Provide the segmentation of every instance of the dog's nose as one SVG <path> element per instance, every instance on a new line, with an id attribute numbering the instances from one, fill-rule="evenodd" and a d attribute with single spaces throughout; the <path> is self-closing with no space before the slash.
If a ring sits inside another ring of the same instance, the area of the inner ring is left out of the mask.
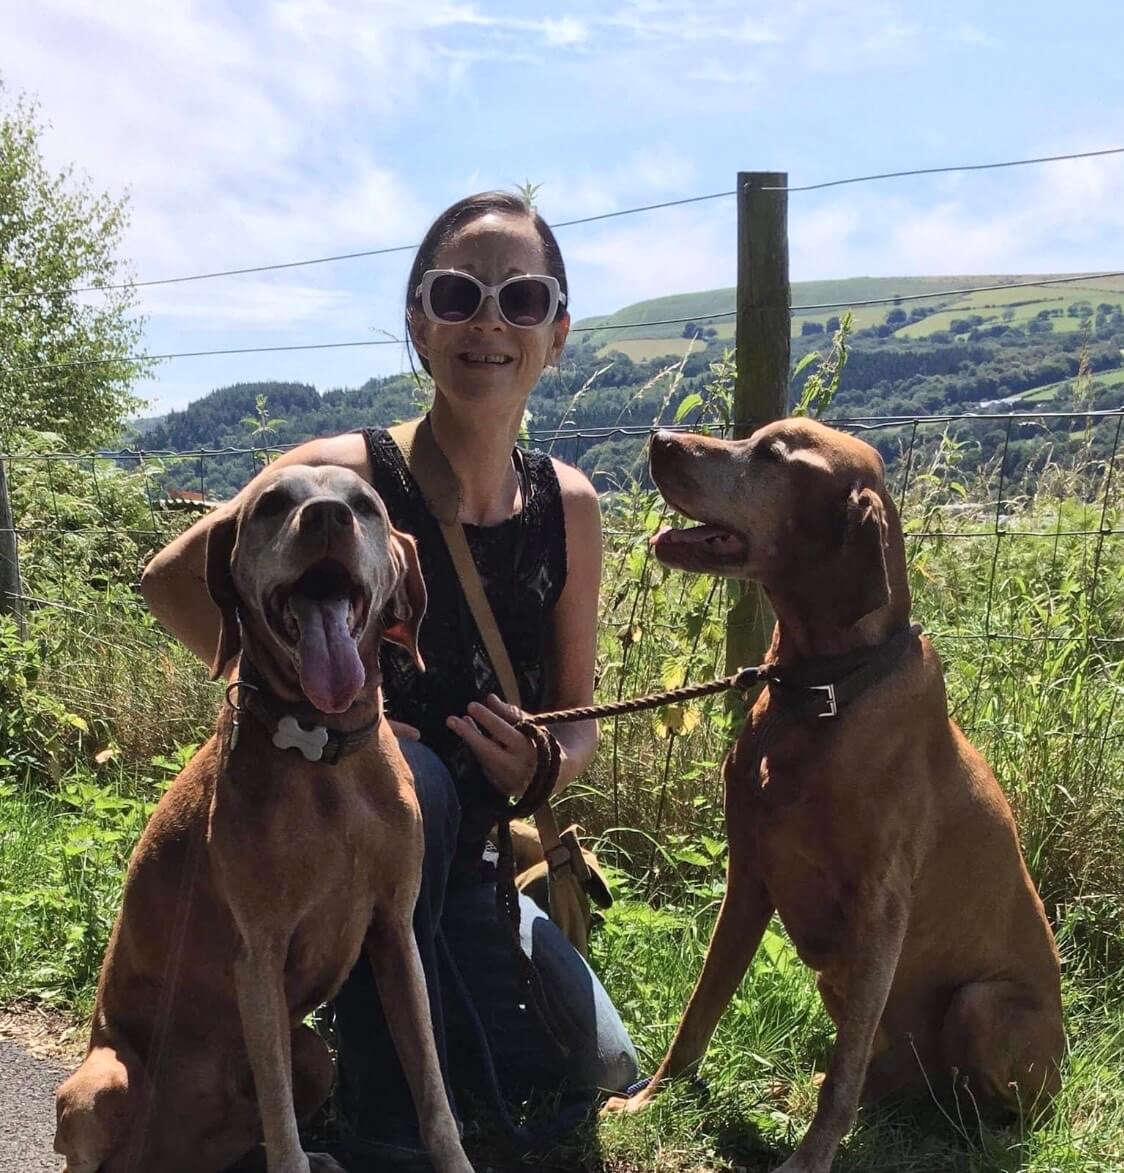
<path id="1" fill-rule="evenodd" d="M 328 537 L 351 529 L 352 515 L 350 508 L 343 502 L 333 498 L 321 498 L 308 501 L 301 510 L 299 520 L 299 530 L 302 535 L 314 537 Z"/>
<path id="2" fill-rule="evenodd" d="M 676 441 L 676 434 L 666 429 L 660 428 L 651 435 L 649 445 L 649 462 L 664 462 L 665 458 L 669 457 L 677 446 Z"/>

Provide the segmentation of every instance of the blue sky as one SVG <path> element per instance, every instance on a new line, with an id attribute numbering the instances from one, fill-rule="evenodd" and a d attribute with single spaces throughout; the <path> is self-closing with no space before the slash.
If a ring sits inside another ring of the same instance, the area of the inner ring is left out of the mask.
<path id="1" fill-rule="evenodd" d="M 133 214 L 124 249 L 135 278 L 156 278 L 414 242 L 437 210 L 470 191 L 532 180 L 547 219 L 559 220 L 732 188 L 737 170 L 787 170 L 794 184 L 880 171 L 1124 146 L 1123 5 L 1120 0 L 910 3 L 881 0 L 714 0 L 695 4 L 616 0 L 558 5 L 388 0 L 291 0 L 269 3 L 38 0 L 7 7 L 0 68 L 9 89 L 37 94 L 51 127 L 44 145 L 51 164 L 74 163 L 99 189 L 130 194 Z M 1050 272 L 1124 268 L 1124 156 L 1005 171 L 891 181 L 790 196 L 791 263 L 794 280 L 876 275 Z M 149 352 L 372 339 L 401 334 L 401 303 L 409 253 L 143 290 Z M 734 283 L 734 201 L 728 199 L 562 230 L 574 316 L 610 311 L 643 298 Z M 307 381 L 327 390 L 405 367 L 401 345 L 378 348 L 170 361 L 141 390 L 159 411 L 179 406 L 225 383 L 270 378 Z"/>

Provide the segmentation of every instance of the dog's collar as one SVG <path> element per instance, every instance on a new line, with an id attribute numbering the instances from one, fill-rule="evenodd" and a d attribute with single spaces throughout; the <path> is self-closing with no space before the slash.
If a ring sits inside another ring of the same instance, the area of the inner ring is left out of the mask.
<path id="1" fill-rule="evenodd" d="M 244 713 L 252 716 L 265 730 L 275 748 L 297 750 L 307 761 L 333 765 L 360 749 L 373 736 L 381 721 L 381 714 L 377 713 L 371 721 L 357 729 L 345 732 L 322 723 L 302 724 L 287 705 L 265 687 L 258 672 L 243 658 L 239 668 L 239 676 L 226 688 L 226 700 L 234 712 L 229 741 L 230 752 L 236 748 L 240 733 L 240 720 Z"/>
<path id="2" fill-rule="evenodd" d="M 843 654 L 806 660 L 783 668 L 768 668 L 763 677 L 772 702 L 762 722 L 754 732 L 749 774 L 755 785 L 760 788 L 760 769 L 774 738 L 787 726 L 803 718 L 836 720 L 853 700 L 893 671 L 921 633 L 920 625 L 907 625 L 896 630 L 882 643 Z"/>
<path id="3" fill-rule="evenodd" d="M 847 704 L 891 672 L 922 630 L 918 624 L 899 627 L 880 644 L 840 654 L 805 660 L 784 668 L 770 668 L 764 678 L 771 698 L 793 715 L 830 719 L 838 717 Z"/>

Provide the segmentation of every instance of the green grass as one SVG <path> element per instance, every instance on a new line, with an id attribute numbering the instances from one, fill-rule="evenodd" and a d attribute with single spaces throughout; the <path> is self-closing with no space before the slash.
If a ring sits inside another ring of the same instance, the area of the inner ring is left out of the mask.
<path id="1" fill-rule="evenodd" d="M 1016 399 L 1025 402 L 1047 402 L 1062 398 L 1064 393 L 1071 391 L 1075 381 L 1073 377 L 1022 392 Z M 1110 388 L 1124 384 L 1124 368 L 1099 372 L 1091 374 L 1091 381 L 1095 388 Z"/>
<path id="2" fill-rule="evenodd" d="M 144 801 L 92 782 L 67 781 L 54 796 L 13 784 L 0 785 L 0 872 L 6 879 L 0 895 L 0 1005 L 30 996 L 49 1003 L 72 1007 L 81 1014 L 89 1012 L 102 954 L 119 903 L 123 869 L 150 808 Z"/>
<path id="3" fill-rule="evenodd" d="M 773 1170 L 803 1136 L 816 1106 L 812 1073 L 823 1071 L 833 1034 L 809 974 L 797 961 L 776 924 L 720 1025 L 700 1072 L 708 1088 L 705 1096 L 689 1085 L 671 1086 L 645 1116 L 603 1121 L 597 1139 L 604 1170 Z M 864 1111 L 833 1166 L 840 1173 L 944 1173 L 1089 1173 L 1124 1168 L 1124 1011 L 1118 995 L 1124 974 L 1094 977 L 1086 967 L 1088 958 L 1066 946 L 1065 1000 L 1071 1049 L 1066 1068 L 1066 1085 L 1051 1122 L 1024 1137 L 1017 1130 L 991 1131 L 970 1120 L 949 1120 L 932 1105 Z M 653 914 L 642 905 L 616 908 L 595 945 L 595 962 L 629 1022 L 643 1023 L 636 1036 L 648 1072 L 662 1056 L 699 969 L 715 909 L 702 903 Z"/>

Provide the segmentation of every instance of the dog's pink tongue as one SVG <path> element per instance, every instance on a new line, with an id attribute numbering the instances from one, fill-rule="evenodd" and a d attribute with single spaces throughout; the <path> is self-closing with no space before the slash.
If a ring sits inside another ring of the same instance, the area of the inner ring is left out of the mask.
<path id="1" fill-rule="evenodd" d="M 359 656 L 358 648 L 348 629 L 347 617 L 349 604 L 347 598 L 313 599 L 299 595 L 292 595 L 291 605 L 299 627 L 299 672 L 302 691 L 317 709 L 328 713 L 343 712 L 349 708 L 365 683 L 365 671 Z"/>

